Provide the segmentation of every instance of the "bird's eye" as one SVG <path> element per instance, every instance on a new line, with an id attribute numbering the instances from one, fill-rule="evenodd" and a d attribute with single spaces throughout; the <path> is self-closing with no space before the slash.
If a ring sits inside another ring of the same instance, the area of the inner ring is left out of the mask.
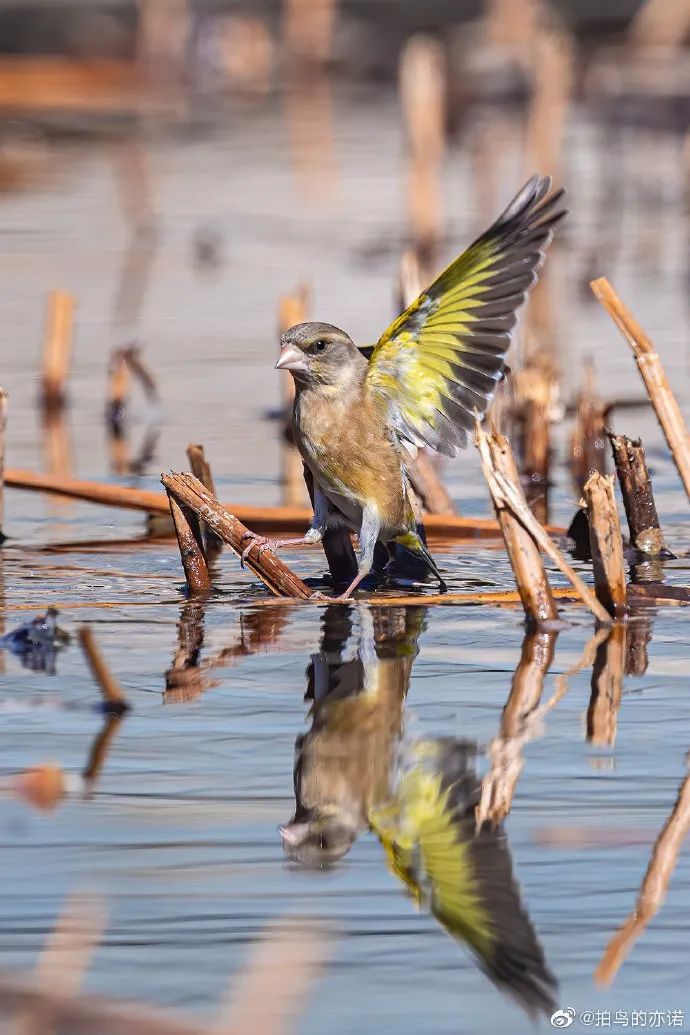
<path id="1" fill-rule="evenodd" d="M 322 339 L 315 341 L 314 350 L 319 353 L 323 353 L 326 349 L 327 345 L 326 341 Z"/>

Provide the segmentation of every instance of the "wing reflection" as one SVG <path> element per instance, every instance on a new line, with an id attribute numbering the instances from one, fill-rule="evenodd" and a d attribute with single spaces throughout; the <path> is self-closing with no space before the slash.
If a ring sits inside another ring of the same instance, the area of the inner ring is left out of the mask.
<path id="1" fill-rule="evenodd" d="M 361 833 L 372 830 L 382 845 L 389 868 L 421 908 L 426 908 L 451 936 L 468 946 L 481 968 L 500 990 L 511 995 L 530 1015 L 553 1012 L 556 983 L 545 962 L 542 947 L 521 901 L 504 830 L 487 822 L 477 827 L 475 811 L 480 799 L 480 781 L 476 772 L 477 743 L 452 737 L 412 737 L 404 727 L 404 705 L 425 612 L 422 608 L 362 608 L 357 611 L 339 606 L 325 610 L 320 651 L 312 656 L 308 669 L 307 699 L 312 699 L 310 731 L 297 738 L 294 777 L 296 807 L 293 819 L 280 830 L 287 857 L 304 866 L 325 867 L 343 858 Z"/>

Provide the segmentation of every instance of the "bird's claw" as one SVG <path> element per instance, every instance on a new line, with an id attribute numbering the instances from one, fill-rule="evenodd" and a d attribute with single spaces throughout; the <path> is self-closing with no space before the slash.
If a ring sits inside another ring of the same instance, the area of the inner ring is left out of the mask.
<path id="1" fill-rule="evenodd" d="M 276 543 L 270 539 L 252 532 L 247 532 L 241 537 L 240 544 L 249 539 L 249 543 L 241 554 L 240 559 L 241 567 L 244 568 L 246 560 L 252 549 L 256 546 L 258 547 L 258 560 L 266 549 L 275 552 L 276 548 Z"/>

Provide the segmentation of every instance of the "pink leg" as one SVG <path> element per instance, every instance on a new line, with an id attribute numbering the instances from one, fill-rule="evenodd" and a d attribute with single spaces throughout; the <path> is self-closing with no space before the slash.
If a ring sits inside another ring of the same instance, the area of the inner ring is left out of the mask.
<path id="1" fill-rule="evenodd" d="M 259 557 L 264 550 L 275 552 L 282 547 L 292 545 L 306 545 L 313 544 L 314 540 L 308 534 L 301 538 L 273 539 L 262 536 L 252 532 L 247 532 L 242 538 L 241 542 L 247 539 L 251 540 L 241 555 L 241 566 L 244 567 L 246 559 L 255 545 L 259 548 Z"/>
<path id="2" fill-rule="evenodd" d="M 356 576 L 344 593 L 334 598 L 333 597 L 333 602 L 346 602 L 357 587 L 366 576 L 369 571 L 362 571 Z"/>

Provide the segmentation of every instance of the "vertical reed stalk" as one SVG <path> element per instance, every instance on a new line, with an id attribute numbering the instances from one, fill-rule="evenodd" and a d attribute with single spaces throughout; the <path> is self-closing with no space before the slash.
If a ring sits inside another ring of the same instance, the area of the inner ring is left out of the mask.
<path id="1" fill-rule="evenodd" d="M 59 409 L 64 405 L 66 398 L 66 383 L 69 371 L 72 349 L 75 304 L 73 296 L 66 292 L 54 291 L 48 296 L 43 345 L 42 391 L 43 404 L 46 409 Z"/>
<path id="2" fill-rule="evenodd" d="M 604 476 L 595 471 L 584 486 L 584 497 L 588 512 L 590 539 L 596 594 L 600 601 L 612 616 L 623 614 L 626 609 L 626 590 L 624 558 L 620 522 L 614 494 L 612 476 Z"/>

